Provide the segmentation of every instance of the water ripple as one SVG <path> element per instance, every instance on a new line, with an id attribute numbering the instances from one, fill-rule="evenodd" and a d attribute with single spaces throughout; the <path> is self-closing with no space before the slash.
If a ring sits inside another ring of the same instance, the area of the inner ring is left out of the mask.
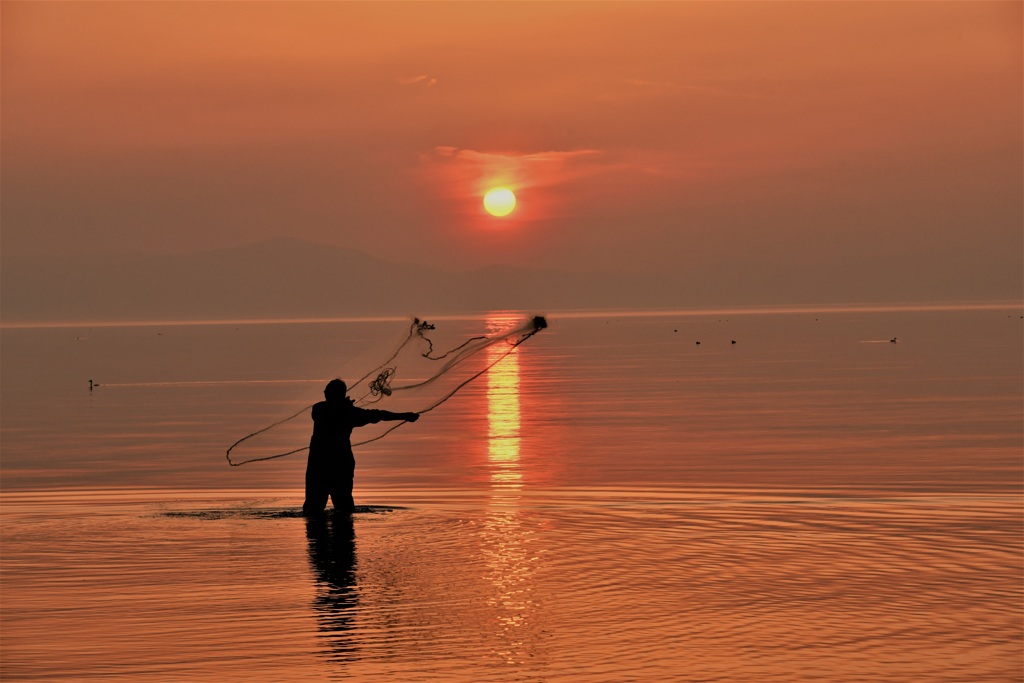
<path id="1" fill-rule="evenodd" d="M 436 496 L 431 504 L 370 508 L 363 514 L 306 522 L 277 499 L 175 502 L 4 499 L 3 616 L 4 677 L 13 680 L 290 680 L 300 678 L 469 681 L 880 681 L 1020 681 L 1022 654 L 1021 507 L 1013 495 L 846 496 L 608 490 L 583 494 L 570 491 L 528 492 L 482 505 Z"/>

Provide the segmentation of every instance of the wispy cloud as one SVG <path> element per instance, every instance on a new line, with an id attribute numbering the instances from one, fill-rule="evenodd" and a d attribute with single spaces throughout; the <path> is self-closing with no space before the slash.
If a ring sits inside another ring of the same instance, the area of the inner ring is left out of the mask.
<path id="1" fill-rule="evenodd" d="M 500 163 L 507 164 L 544 163 L 564 163 L 585 158 L 594 158 L 604 155 L 605 151 L 594 149 L 568 150 L 552 150 L 533 152 L 488 152 L 445 146 L 439 146 L 434 148 L 438 156 L 451 158 L 476 163 Z"/>
<path id="2" fill-rule="evenodd" d="M 557 186 L 583 176 L 600 174 L 608 168 L 607 152 L 595 149 L 563 150 L 547 150 L 531 152 L 496 152 L 465 149 L 448 146 L 439 146 L 424 160 L 428 167 L 460 180 L 466 192 L 474 194 L 489 186 L 502 185 L 515 189 Z"/>
<path id="3" fill-rule="evenodd" d="M 511 189 L 523 198 L 523 210 L 519 216 L 523 221 L 563 214 L 572 203 L 613 203 L 626 197 L 633 198 L 655 191 L 663 191 L 666 182 L 672 182 L 676 173 L 672 158 L 645 150 L 610 150 L 589 148 L 566 150 L 508 151 L 487 151 L 449 146 L 437 146 L 421 157 L 420 172 L 423 182 L 436 188 L 438 194 L 474 211 L 479 199 L 489 189 L 500 186 Z"/>
<path id="4" fill-rule="evenodd" d="M 616 80 L 610 85 L 610 89 L 597 95 L 598 101 L 607 102 L 634 100 L 649 100 L 659 98 L 673 98 L 691 96 L 752 99 L 759 98 L 763 95 L 747 90 L 710 84 L 641 78 L 629 78 Z"/>
<path id="5" fill-rule="evenodd" d="M 396 80 L 400 85 L 426 87 L 432 87 L 436 85 L 438 80 L 434 77 L 425 74 L 409 77 L 398 77 Z"/>

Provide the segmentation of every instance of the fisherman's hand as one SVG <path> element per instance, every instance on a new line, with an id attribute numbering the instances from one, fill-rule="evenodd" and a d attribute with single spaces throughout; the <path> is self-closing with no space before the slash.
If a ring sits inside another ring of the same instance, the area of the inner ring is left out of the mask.
<path id="1" fill-rule="evenodd" d="M 411 413 L 407 413 L 405 419 L 409 422 L 416 422 L 420 417 L 419 413 L 413 412 L 409 412 Z"/>

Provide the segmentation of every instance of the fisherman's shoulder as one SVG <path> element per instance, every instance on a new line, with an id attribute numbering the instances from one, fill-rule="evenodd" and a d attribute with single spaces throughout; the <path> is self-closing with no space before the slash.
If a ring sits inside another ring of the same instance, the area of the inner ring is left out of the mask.
<path id="1" fill-rule="evenodd" d="M 336 406 L 327 401 L 322 401 L 315 403 L 312 407 L 312 416 L 314 420 L 330 415 L 337 412 Z"/>

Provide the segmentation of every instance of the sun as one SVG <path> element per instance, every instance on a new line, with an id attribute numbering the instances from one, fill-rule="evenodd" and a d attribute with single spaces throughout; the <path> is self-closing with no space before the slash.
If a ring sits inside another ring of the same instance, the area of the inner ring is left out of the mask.
<path id="1" fill-rule="evenodd" d="M 512 212 L 516 205 L 516 198 L 513 192 L 506 188 L 493 188 L 484 195 L 483 202 L 485 210 L 490 214 L 496 217 L 501 217 L 506 216 Z"/>

